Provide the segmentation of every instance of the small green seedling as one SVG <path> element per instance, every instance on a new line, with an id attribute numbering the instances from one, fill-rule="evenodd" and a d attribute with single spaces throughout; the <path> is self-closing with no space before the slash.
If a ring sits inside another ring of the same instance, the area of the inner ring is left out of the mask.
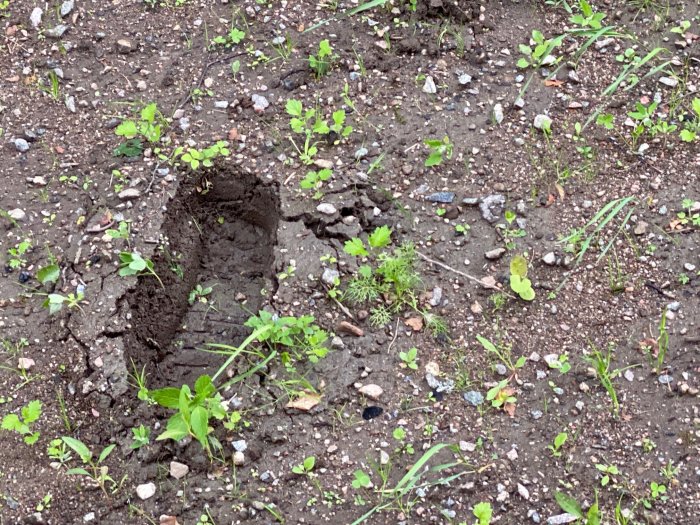
<path id="1" fill-rule="evenodd" d="M 370 476 L 361 470 L 356 470 L 353 475 L 352 487 L 357 490 L 361 488 L 372 488 L 372 482 Z"/>
<path id="2" fill-rule="evenodd" d="M 302 463 L 297 465 L 293 466 L 292 471 L 294 474 L 301 475 L 309 475 L 313 470 L 315 466 L 315 462 L 316 460 L 314 456 L 309 456 L 304 459 Z"/>
<path id="3" fill-rule="evenodd" d="M 517 66 L 522 69 L 531 68 L 538 68 L 545 65 L 551 65 L 556 63 L 561 59 L 553 57 L 552 51 L 561 44 L 565 35 L 551 39 L 545 39 L 543 34 L 537 30 L 532 30 L 532 38 L 533 46 L 522 44 L 519 45 L 519 50 L 524 56 L 517 61 Z"/>
<path id="4" fill-rule="evenodd" d="M 440 139 L 427 139 L 423 142 L 429 147 L 430 152 L 424 164 L 427 167 L 437 166 L 442 164 L 445 159 L 451 159 L 453 154 L 453 145 L 447 135 Z"/>
<path id="5" fill-rule="evenodd" d="M 571 365 L 568 360 L 568 353 L 563 353 L 558 356 L 556 360 L 553 360 L 547 363 L 549 368 L 557 370 L 562 374 L 568 373 L 571 369 Z"/>
<path id="6" fill-rule="evenodd" d="M 38 281 L 43 285 L 51 283 L 56 283 L 60 276 L 60 269 L 59 265 L 55 263 L 52 263 L 48 265 L 39 269 L 36 275 Z"/>
<path id="7" fill-rule="evenodd" d="M 482 336 L 477 334 L 476 339 L 482 346 L 488 352 L 497 356 L 500 361 L 507 367 L 511 374 L 515 375 L 519 369 L 523 368 L 527 361 L 527 356 L 520 356 L 516 362 L 512 362 L 511 349 L 511 345 L 503 344 L 497 346 L 487 339 Z"/>
<path id="8" fill-rule="evenodd" d="M 407 435 L 406 430 L 402 427 L 396 427 L 392 433 L 394 439 L 399 442 L 400 446 L 396 451 L 399 452 L 404 452 L 410 455 L 414 455 L 415 450 L 412 444 L 406 441 L 406 437 Z"/>
<path id="9" fill-rule="evenodd" d="M 492 407 L 497 408 L 502 408 L 509 404 L 511 405 L 516 403 L 517 399 L 514 395 L 514 389 L 508 385 L 509 381 L 508 379 L 504 379 L 487 391 L 486 400 L 491 402 Z"/>
<path id="10" fill-rule="evenodd" d="M 173 158 L 179 157 L 184 162 L 189 165 L 194 172 L 201 166 L 208 168 L 213 166 L 216 159 L 220 157 L 227 157 L 230 155 L 229 144 L 227 141 L 221 140 L 202 150 L 192 147 L 185 148 L 181 147 L 176 148 L 173 154 Z"/>
<path id="11" fill-rule="evenodd" d="M 581 13 L 573 15 L 569 18 L 571 22 L 584 28 L 589 27 L 593 29 L 600 29 L 602 26 L 601 22 L 607 16 L 605 13 L 595 12 L 589 3 L 585 0 L 579 0 L 579 6 Z"/>
<path id="12" fill-rule="evenodd" d="M 26 406 L 22 407 L 20 412 L 20 416 L 12 413 L 5 415 L 2 420 L 1 429 L 9 431 L 13 431 L 23 436 L 24 442 L 29 445 L 35 444 L 39 438 L 40 432 L 36 431 L 32 432 L 31 427 L 39 418 L 42 412 L 42 403 L 37 400 L 29 402 Z"/>
<path id="13" fill-rule="evenodd" d="M 132 157 L 140 155 L 143 150 L 141 139 L 145 139 L 149 143 L 156 143 L 160 141 L 163 126 L 166 121 L 158 109 L 156 103 L 151 103 L 140 110 L 140 118 L 135 120 L 124 120 L 115 130 L 115 134 L 127 140 L 114 150 L 114 156 L 122 155 Z"/>
<path id="14" fill-rule="evenodd" d="M 562 454 L 561 449 L 567 440 L 569 435 L 565 432 L 560 432 L 555 438 L 553 444 L 548 446 L 548 448 L 551 452 L 554 457 L 561 457 Z"/>
<path id="15" fill-rule="evenodd" d="M 210 48 L 217 46 L 223 46 L 227 48 L 231 48 L 245 39 L 246 33 L 238 28 L 232 27 L 226 35 L 220 35 L 211 40 Z"/>
<path id="16" fill-rule="evenodd" d="M 614 465 L 596 464 L 595 466 L 597 470 L 603 474 L 600 483 L 602 487 L 606 487 L 610 482 L 615 480 L 611 476 L 616 476 L 620 474 L 619 469 Z"/>
<path id="17" fill-rule="evenodd" d="M 519 255 L 512 258 L 510 265 L 510 286 L 513 291 L 519 295 L 521 299 L 528 301 L 534 300 L 535 296 L 531 281 L 527 278 L 528 268 L 527 259 Z"/>
<path id="18" fill-rule="evenodd" d="M 75 308 L 82 310 L 80 303 L 84 298 L 83 292 L 77 292 L 65 295 L 54 293 L 47 294 L 46 298 L 42 304 L 42 306 L 48 309 L 51 316 L 61 311 L 64 305 L 70 309 Z"/>
<path id="19" fill-rule="evenodd" d="M 8 266 L 13 269 L 17 269 L 24 265 L 25 261 L 24 257 L 32 246 L 31 240 L 25 239 L 17 244 L 16 246 L 7 250 L 8 256 Z"/>
<path id="20" fill-rule="evenodd" d="M 80 440 L 68 436 L 64 436 L 60 439 L 70 448 L 77 453 L 86 468 L 73 468 L 68 470 L 66 474 L 84 476 L 90 479 L 99 486 L 105 495 L 109 496 L 107 489 L 107 483 L 111 484 L 113 490 L 117 485 L 116 481 L 108 474 L 109 470 L 107 466 L 103 464 L 116 446 L 115 444 L 109 445 L 103 449 L 95 461 L 92 451 Z"/>
<path id="21" fill-rule="evenodd" d="M 325 76 L 330 70 L 334 61 L 338 58 L 333 52 L 332 46 L 330 44 L 328 39 L 320 40 L 317 55 L 310 55 L 308 59 L 309 66 L 315 74 L 316 79 L 319 80 Z"/>
<path id="22" fill-rule="evenodd" d="M 62 439 L 58 438 L 50 441 L 49 445 L 47 447 L 47 454 L 49 458 L 63 465 L 69 461 L 72 457 L 70 451 L 65 442 Z"/>
<path id="23" fill-rule="evenodd" d="M 399 352 L 399 356 L 404 365 L 409 368 L 413 370 L 417 370 L 418 368 L 417 359 L 417 355 L 418 351 L 416 347 L 411 347 L 408 351 L 404 352 L 404 351 Z"/>
<path id="24" fill-rule="evenodd" d="M 332 170 L 325 168 L 318 171 L 309 171 L 304 178 L 300 182 L 300 187 L 303 189 L 311 189 L 315 190 L 313 197 L 313 199 L 318 200 L 324 195 L 320 190 L 324 182 L 330 179 L 332 175 Z"/>
<path id="25" fill-rule="evenodd" d="M 475 525 L 490 525 L 493 514 L 493 510 L 491 504 L 487 502 L 480 502 L 474 506 L 473 510 L 473 514 L 478 520 Z"/>
<path id="26" fill-rule="evenodd" d="M 128 276 L 134 276 L 151 275 L 155 277 L 164 289 L 164 285 L 159 276 L 155 272 L 153 263 L 150 259 L 146 259 L 136 252 L 128 252 L 124 251 L 119 254 L 120 260 L 120 264 L 119 275 L 123 277 Z"/>
<path id="27" fill-rule="evenodd" d="M 204 287 L 203 288 L 201 284 L 197 284 L 194 289 L 190 291 L 188 298 L 188 303 L 192 306 L 196 301 L 207 305 L 208 301 L 207 295 L 208 296 L 213 292 L 213 287 Z"/>
<path id="28" fill-rule="evenodd" d="M 595 503 L 589 507 L 588 512 L 585 514 L 581 507 L 574 498 L 561 492 L 555 492 L 555 499 L 563 511 L 574 516 L 580 520 L 581 525 L 601 525 L 601 515 L 598 502 L 598 496 L 596 491 Z"/>
<path id="29" fill-rule="evenodd" d="M 138 427 L 134 427 L 131 429 L 133 434 L 132 441 L 130 448 L 136 450 L 150 443 L 150 428 L 145 426 L 142 424 Z"/>
<path id="30" fill-rule="evenodd" d="M 120 221 L 118 225 L 117 229 L 107 229 L 105 233 L 112 239 L 122 239 L 127 241 L 127 244 L 129 244 L 130 230 L 130 223 L 127 221 Z"/>

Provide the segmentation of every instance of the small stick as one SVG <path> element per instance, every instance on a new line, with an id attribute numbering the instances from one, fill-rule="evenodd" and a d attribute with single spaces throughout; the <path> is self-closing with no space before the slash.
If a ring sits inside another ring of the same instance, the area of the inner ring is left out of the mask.
<path id="1" fill-rule="evenodd" d="M 455 273 L 470 280 L 479 284 L 485 288 L 489 289 L 493 289 L 498 291 L 511 298 L 515 299 L 515 297 L 509 293 L 503 290 L 497 286 L 488 284 L 477 278 L 459 270 L 453 268 L 445 264 L 430 258 L 420 252 L 416 251 L 417 255 L 429 263 L 434 264 L 447 270 Z"/>
<path id="2" fill-rule="evenodd" d="M 394 334 L 393 338 L 388 347 L 387 352 L 389 354 L 391 353 L 391 349 L 395 342 L 398 334 L 398 329 L 400 320 L 398 319 L 397 318 L 396 328 L 395 326 Z"/>

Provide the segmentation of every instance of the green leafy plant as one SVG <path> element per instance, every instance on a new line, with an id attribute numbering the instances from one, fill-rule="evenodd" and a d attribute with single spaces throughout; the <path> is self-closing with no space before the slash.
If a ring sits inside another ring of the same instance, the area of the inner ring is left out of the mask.
<path id="1" fill-rule="evenodd" d="M 520 53 L 524 55 L 517 62 L 517 66 L 522 69 L 531 68 L 536 69 L 544 65 L 550 65 L 554 64 L 560 60 L 552 55 L 553 50 L 559 46 L 563 40 L 564 35 L 551 39 L 545 39 L 543 34 L 537 30 L 532 30 L 532 43 L 529 45 L 522 44 L 518 45 Z"/>
<path id="2" fill-rule="evenodd" d="M 316 200 L 320 199 L 324 194 L 319 190 L 323 185 L 323 183 L 331 178 L 332 174 L 332 170 L 325 168 L 318 171 L 309 171 L 306 175 L 300 182 L 300 187 L 303 189 L 311 189 L 315 190 L 313 197 Z"/>
<path id="3" fill-rule="evenodd" d="M 292 471 L 294 474 L 301 475 L 307 475 L 312 472 L 315 466 L 316 458 L 313 456 L 309 456 L 304 459 L 302 463 L 297 465 L 293 466 Z"/>
<path id="4" fill-rule="evenodd" d="M 202 287 L 202 285 L 198 283 L 193 290 L 191 290 L 188 296 L 188 303 L 192 306 L 195 302 L 199 302 L 204 304 L 208 304 L 208 296 L 213 292 L 213 287 Z"/>
<path id="5" fill-rule="evenodd" d="M 210 375 L 200 375 L 195 383 L 193 392 L 186 383 L 179 388 L 169 387 L 151 391 L 151 396 L 156 403 L 165 408 L 176 411 L 169 419 L 166 426 L 166 430 L 156 437 L 157 441 L 168 439 L 178 441 L 188 436 L 194 437 L 211 457 L 213 448 L 220 450 L 222 445 L 211 433 L 213 429 L 209 425 L 211 419 L 222 420 L 226 418 L 226 410 L 222 403 L 222 396 L 217 392 Z"/>
<path id="6" fill-rule="evenodd" d="M 396 427 L 392 433 L 392 437 L 400 444 L 396 451 L 400 453 L 405 453 L 411 455 L 415 454 L 415 450 L 412 443 L 406 441 L 406 437 L 407 435 L 406 430 L 402 427 Z"/>
<path id="7" fill-rule="evenodd" d="M 612 464 L 607 465 L 605 464 L 596 464 L 595 466 L 597 470 L 603 474 L 600 481 L 601 486 L 605 487 L 610 484 L 610 482 L 615 480 L 611 476 L 616 476 L 620 474 L 618 467 Z"/>
<path id="8" fill-rule="evenodd" d="M 506 223 L 500 223 L 496 225 L 504 241 L 505 246 L 508 250 L 512 250 L 516 248 L 516 244 L 515 239 L 525 237 L 526 233 L 524 229 L 518 227 L 516 220 L 517 216 L 516 213 L 511 210 L 505 210 L 504 217 Z"/>
<path id="9" fill-rule="evenodd" d="M 173 154 L 174 158 L 179 157 L 184 162 L 189 165 L 194 172 L 201 166 L 208 168 L 213 166 L 216 159 L 220 157 L 227 157 L 231 154 L 228 148 L 229 142 L 221 140 L 204 149 L 199 149 L 192 147 L 180 147 L 176 148 Z"/>
<path id="10" fill-rule="evenodd" d="M 491 504 L 488 502 L 479 502 L 474 506 L 473 510 L 473 514 L 478 520 L 476 525 L 490 525 L 493 514 L 493 510 Z"/>
<path id="11" fill-rule="evenodd" d="M 501 344 L 497 346 L 491 342 L 491 341 L 480 335 L 476 335 L 477 340 L 487 352 L 493 354 L 505 365 L 512 375 L 516 375 L 518 370 L 524 367 L 527 361 L 527 356 L 518 357 L 517 361 L 513 362 L 511 353 L 512 349 L 510 345 L 506 344 Z"/>
<path id="12" fill-rule="evenodd" d="M 228 48 L 230 48 L 241 42 L 245 38 L 246 34 L 245 32 L 233 26 L 226 35 L 220 35 L 213 38 L 210 44 L 210 47 L 221 46 Z"/>
<path id="13" fill-rule="evenodd" d="M 534 300 L 535 296 L 531 281 L 527 278 L 528 268 L 527 259 L 520 255 L 513 257 L 510 263 L 510 286 L 513 291 L 518 294 L 521 299 L 528 301 Z"/>
<path id="14" fill-rule="evenodd" d="M 555 492 L 555 499 L 563 511 L 572 515 L 581 520 L 581 525 L 600 525 L 602 516 L 599 508 L 597 492 L 596 494 L 595 503 L 589 507 L 588 512 L 585 514 L 581 507 L 573 497 L 561 492 Z"/>
<path id="15" fill-rule="evenodd" d="M 104 233 L 112 239 L 122 239 L 127 241 L 127 245 L 129 244 L 130 232 L 130 222 L 126 221 L 120 221 L 118 225 L 117 229 L 107 229 Z"/>
<path id="16" fill-rule="evenodd" d="M 70 451 L 68 447 L 64 441 L 59 438 L 51 440 L 47 446 L 47 454 L 49 458 L 55 461 L 60 463 L 62 465 L 70 461 L 71 457 Z"/>
<path id="17" fill-rule="evenodd" d="M 404 351 L 399 352 L 399 357 L 405 366 L 407 366 L 409 369 L 416 370 L 418 369 L 417 358 L 418 349 L 415 347 L 411 347 L 408 351 L 404 352 Z"/>
<path id="18" fill-rule="evenodd" d="M 142 108 L 139 114 L 139 118 L 134 120 L 124 120 L 115 130 L 115 134 L 128 140 L 114 151 L 114 155 L 139 156 L 143 149 L 141 138 L 150 143 L 156 143 L 160 141 L 162 129 L 166 122 L 165 119 L 158 109 L 156 103 L 151 103 Z"/>
<path id="19" fill-rule="evenodd" d="M 507 405 L 513 405 L 516 403 L 517 399 L 513 388 L 509 386 L 509 379 L 504 379 L 488 390 L 487 393 L 486 400 L 491 402 L 492 407 L 497 408 L 503 408 Z"/>
<path id="20" fill-rule="evenodd" d="M 442 139 L 427 139 L 423 142 L 429 147 L 430 152 L 424 163 L 426 167 L 430 167 L 440 165 L 443 163 L 444 159 L 451 159 L 453 154 L 453 148 L 455 148 L 446 134 Z"/>
<path id="21" fill-rule="evenodd" d="M 13 269 L 17 269 L 21 267 L 25 264 L 25 256 L 32 246 L 32 243 L 30 239 L 25 239 L 13 247 L 7 250 L 8 256 L 8 266 Z"/>
<path id="22" fill-rule="evenodd" d="M 562 453 L 561 450 L 568 438 L 568 433 L 564 432 L 560 432 L 554 439 L 553 444 L 547 447 L 550 451 L 554 457 L 561 457 Z"/>
<path id="23" fill-rule="evenodd" d="M 66 296 L 58 293 L 51 293 L 46 295 L 46 299 L 43 301 L 42 306 L 48 309 L 51 316 L 61 311 L 64 305 L 70 309 L 75 308 L 81 309 L 80 303 L 84 298 L 83 292 L 79 291 L 74 293 L 68 293 Z"/>
<path id="24" fill-rule="evenodd" d="M 140 424 L 139 427 L 134 427 L 131 429 L 133 434 L 132 438 L 132 442 L 130 446 L 131 449 L 135 450 L 147 445 L 150 443 L 150 428 Z"/>
<path id="25" fill-rule="evenodd" d="M 332 131 L 333 144 L 338 144 L 340 140 L 350 135 L 353 130 L 352 126 L 345 124 L 346 119 L 345 110 L 336 110 L 332 115 L 333 122 L 330 126 L 318 109 L 304 109 L 301 101 L 294 99 L 289 99 L 286 104 L 285 109 L 290 118 L 290 127 L 294 133 L 304 135 L 304 143 L 300 148 L 291 136 L 290 141 L 297 152 L 301 161 L 306 165 L 310 165 L 318 151 L 317 145 L 321 137 L 329 137 Z"/>
<path id="26" fill-rule="evenodd" d="M 582 27 L 589 27 L 593 29 L 600 29 L 602 26 L 601 22 L 607 16 L 605 13 L 595 12 L 589 3 L 585 0 L 579 0 L 579 5 L 580 13 L 572 15 L 569 20 L 573 23 Z"/>
<path id="27" fill-rule="evenodd" d="M 108 482 L 113 490 L 117 487 L 117 483 L 109 474 L 109 470 L 107 466 L 103 464 L 116 446 L 114 443 L 104 448 L 96 459 L 90 449 L 80 440 L 68 436 L 64 436 L 60 439 L 70 448 L 77 453 L 85 467 L 72 468 L 67 471 L 67 474 L 83 476 L 87 477 L 99 486 L 105 495 L 109 496 L 107 489 Z"/>
<path id="28" fill-rule="evenodd" d="M 680 133 L 680 136 L 683 141 L 689 143 L 695 141 L 700 135 L 700 98 L 694 98 L 692 102 L 692 109 L 695 114 L 693 115 L 684 116 L 682 121 L 684 128 Z"/>
<path id="29" fill-rule="evenodd" d="M 124 251 L 119 254 L 120 262 L 120 268 L 118 274 L 123 277 L 128 276 L 134 276 L 151 275 L 157 279 L 163 289 L 164 287 L 163 283 L 155 271 L 153 262 L 149 259 L 144 258 L 139 254 L 135 252 L 128 252 Z"/>
<path id="30" fill-rule="evenodd" d="M 32 432 L 32 425 L 38 420 L 42 413 L 42 404 L 39 400 L 34 400 L 29 402 L 26 406 L 22 407 L 19 415 L 11 413 L 4 416 L 2 420 L 1 427 L 3 430 L 12 431 L 22 435 L 25 443 L 31 445 L 36 443 L 40 436 L 40 432 L 36 431 Z"/>
<path id="31" fill-rule="evenodd" d="M 311 54 L 308 58 L 309 66 L 314 73 L 317 80 L 323 78 L 330 70 L 334 62 L 338 57 L 335 55 L 328 39 L 320 40 L 317 53 L 315 55 Z"/>
<path id="32" fill-rule="evenodd" d="M 353 475 L 352 486 L 355 490 L 362 488 L 371 488 L 372 484 L 370 476 L 363 471 L 358 469 L 354 471 Z"/>

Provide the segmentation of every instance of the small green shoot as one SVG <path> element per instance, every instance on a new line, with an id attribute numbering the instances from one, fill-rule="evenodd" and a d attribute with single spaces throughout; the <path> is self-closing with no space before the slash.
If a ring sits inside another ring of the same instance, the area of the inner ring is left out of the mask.
<path id="1" fill-rule="evenodd" d="M 24 442 L 29 445 L 35 444 L 41 434 L 37 431 L 32 432 L 31 425 L 38 420 L 42 413 L 42 404 L 39 400 L 34 400 L 29 402 L 26 406 L 22 407 L 19 415 L 11 413 L 4 416 L 2 420 L 1 429 L 15 432 L 23 436 Z"/>

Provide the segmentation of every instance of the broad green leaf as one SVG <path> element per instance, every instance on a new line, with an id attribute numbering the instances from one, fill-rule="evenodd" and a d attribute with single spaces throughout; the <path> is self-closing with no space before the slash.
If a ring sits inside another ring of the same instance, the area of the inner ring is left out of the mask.
<path id="1" fill-rule="evenodd" d="M 98 458 L 97 464 L 101 463 L 109 456 L 116 446 L 115 444 L 111 444 L 103 449 Z"/>
<path id="2" fill-rule="evenodd" d="M 90 477 L 91 476 L 88 472 L 88 471 L 82 468 L 72 468 L 68 470 L 65 472 L 69 475 L 81 475 Z"/>
<path id="3" fill-rule="evenodd" d="M 151 103 L 143 108 L 141 111 L 141 119 L 148 122 L 154 122 L 155 118 L 157 107 L 156 103 Z"/>
<path id="4" fill-rule="evenodd" d="M 178 409 L 180 390 L 173 387 L 167 387 L 150 392 L 154 401 L 161 406 L 172 409 Z"/>
<path id="5" fill-rule="evenodd" d="M 115 134 L 119 136 L 123 136 L 128 139 L 130 139 L 134 137 L 138 134 L 138 130 L 135 122 L 131 121 L 123 121 L 115 130 Z"/>
<path id="6" fill-rule="evenodd" d="M 195 393 L 208 395 L 216 390 L 212 383 L 211 377 L 207 375 L 202 375 L 198 377 L 195 383 Z"/>
<path id="7" fill-rule="evenodd" d="M 229 33 L 229 39 L 233 44 L 237 44 L 241 42 L 244 38 L 245 36 L 245 32 L 237 28 L 233 28 Z"/>
<path id="8" fill-rule="evenodd" d="M 83 463 L 88 463 L 92 460 L 93 454 L 86 445 L 79 440 L 68 436 L 64 436 L 61 438 L 65 444 L 79 455 Z"/>
<path id="9" fill-rule="evenodd" d="M 475 517 L 479 520 L 479 525 L 489 525 L 491 521 L 492 517 L 493 511 L 491 504 L 487 502 L 480 502 L 474 506 L 473 513 Z"/>
<path id="10" fill-rule="evenodd" d="M 296 117 L 301 117 L 303 109 L 302 104 L 299 100 L 291 99 L 286 102 L 286 110 L 289 115 Z"/>
<path id="11" fill-rule="evenodd" d="M 168 420 L 166 430 L 155 439 L 158 440 L 171 439 L 175 441 L 178 441 L 189 435 L 189 429 L 182 417 L 180 413 L 177 413 Z"/>
<path id="12" fill-rule="evenodd" d="M 689 143 L 694 141 L 696 137 L 696 133 L 691 131 L 692 130 L 685 130 L 685 129 L 680 132 L 680 136 L 683 141 Z"/>
<path id="13" fill-rule="evenodd" d="M 530 66 L 530 62 L 524 58 L 520 58 L 517 62 L 517 67 L 524 69 L 528 68 Z"/>
<path id="14" fill-rule="evenodd" d="M 14 431 L 18 429 L 21 425 L 19 417 L 15 414 L 8 414 L 3 417 L 1 428 L 4 430 Z"/>
<path id="15" fill-rule="evenodd" d="M 480 335 L 476 335 L 476 338 L 481 345 L 488 351 L 492 353 L 498 353 L 498 352 L 495 346 L 492 342 L 485 338 Z"/>
<path id="16" fill-rule="evenodd" d="M 385 225 L 375 229 L 368 237 L 368 242 L 371 247 L 376 248 L 380 248 L 388 246 L 391 242 L 391 237 L 392 229 Z"/>
<path id="17" fill-rule="evenodd" d="M 519 51 L 523 54 L 528 55 L 526 56 L 531 56 L 532 52 L 532 49 L 528 46 L 524 44 L 519 44 Z"/>
<path id="18" fill-rule="evenodd" d="M 189 424 L 190 418 L 190 407 L 191 393 L 190 389 L 188 385 L 182 385 L 179 395 L 178 403 L 178 407 L 179 411 L 182 416 L 184 421 Z"/>
<path id="19" fill-rule="evenodd" d="M 368 254 L 366 249 L 362 240 L 358 238 L 353 238 L 353 239 L 346 241 L 343 248 L 346 253 L 353 256 L 367 256 Z"/>
<path id="20" fill-rule="evenodd" d="M 584 518 L 583 512 L 580 506 L 575 499 L 568 495 L 564 493 L 560 492 L 555 492 L 555 498 L 561 509 L 570 514 L 580 519 Z"/>
<path id="21" fill-rule="evenodd" d="M 310 456 L 306 458 L 305 458 L 303 463 L 304 469 L 308 472 L 312 471 L 315 465 L 315 458 L 314 456 Z"/>
<path id="22" fill-rule="evenodd" d="M 697 116 L 700 117 L 700 98 L 694 98 L 692 102 L 692 107 Z"/>
<path id="23" fill-rule="evenodd" d="M 205 449 L 206 448 L 208 431 L 208 414 L 206 409 L 198 405 L 191 413 L 190 425 L 195 436 Z"/>
<path id="24" fill-rule="evenodd" d="M 31 445 L 35 444 L 38 440 L 40 436 L 40 432 L 35 432 L 31 434 L 24 437 L 24 442 L 29 445 Z"/>
<path id="25" fill-rule="evenodd" d="M 443 160 L 443 157 L 441 153 L 436 151 L 432 151 L 429 155 L 425 161 L 424 166 L 429 167 L 435 166 L 441 164 Z"/>
<path id="26" fill-rule="evenodd" d="M 56 283 L 60 275 L 60 267 L 56 264 L 52 264 L 38 270 L 37 275 L 37 279 L 41 284 L 45 284 L 51 282 Z"/>
<path id="27" fill-rule="evenodd" d="M 38 400 L 33 400 L 21 409 L 22 418 L 26 424 L 35 422 L 40 416 L 42 412 L 42 403 Z"/>
<path id="28" fill-rule="evenodd" d="M 511 259 L 510 264 L 510 273 L 513 275 L 517 275 L 522 278 L 526 278 L 528 271 L 528 266 L 527 259 L 520 255 L 516 255 Z"/>

